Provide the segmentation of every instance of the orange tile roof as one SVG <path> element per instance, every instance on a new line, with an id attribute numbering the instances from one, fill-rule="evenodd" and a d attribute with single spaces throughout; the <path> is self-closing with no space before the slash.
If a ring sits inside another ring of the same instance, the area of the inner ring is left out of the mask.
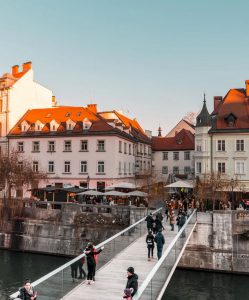
<path id="1" fill-rule="evenodd" d="M 173 137 L 152 137 L 152 151 L 174 151 L 189 150 L 193 150 L 195 149 L 195 145 L 194 136 L 190 131 L 183 129 Z"/>

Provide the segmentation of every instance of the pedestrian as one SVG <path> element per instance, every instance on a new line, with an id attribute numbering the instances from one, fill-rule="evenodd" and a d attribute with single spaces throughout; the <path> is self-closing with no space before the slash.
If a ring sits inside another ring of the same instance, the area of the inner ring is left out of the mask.
<path id="1" fill-rule="evenodd" d="M 32 286 L 31 285 L 31 281 L 29 279 L 25 279 L 24 283 L 24 287 L 23 287 L 20 289 L 18 299 L 25 300 L 36 300 L 37 298 L 37 292 L 35 291 L 34 290 Z"/>
<path id="2" fill-rule="evenodd" d="M 170 221 L 171 231 L 174 231 L 175 217 L 174 211 L 171 211 L 170 216 Z"/>
<path id="3" fill-rule="evenodd" d="M 161 228 L 155 237 L 155 239 L 154 239 L 157 245 L 157 254 L 158 260 L 160 259 L 162 255 L 163 245 L 165 244 L 165 240 L 163 234 L 162 235 L 162 230 Z"/>
<path id="4" fill-rule="evenodd" d="M 70 267 L 71 267 L 71 274 L 72 280 L 73 282 L 77 281 L 77 274 L 79 262 L 77 261 L 73 263 L 72 263 Z"/>
<path id="5" fill-rule="evenodd" d="M 84 279 L 86 277 L 86 273 L 83 266 L 85 262 L 85 256 L 83 256 L 78 262 L 79 275 L 78 279 Z"/>
<path id="6" fill-rule="evenodd" d="M 146 240 L 148 251 L 148 260 L 149 262 L 151 260 L 151 256 L 153 259 L 154 245 L 154 237 L 151 230 L 150 230 L 146 238 Z"/>
<path id="7" fill-rule="evenodd" d="M 129 267 L 127 270 L 127 280 L 126 289 L 130 289 L 131 291 L 131 296 L 133 297 L 137 291 L 138 289 L 138 276 L 135 272 L 133 267 Z"/>
<path id="8" fill-rule="evenodd" d="M 95 274 L 96 262 L 94 256 L 94 255 L 99 254 L 102 250 L 103 252 L 104 247 L 101 247 L 100 250 L 96 251 L 94 251 L 94 248 L 92 243 L 88 243 L 87 248 L 86 246 L 85 252 L 87 259 L 87 263 L 88 271 L 86 284 L 90 285 L 94 283 L 94 282 L 93 278 Z"/>
<path id="9" fill-rule="evenodd" d="M 157 217 L 153 216 L 152 230 L 152 231 L 155 236 L 156 232 L 156 218 Z"/>
<path id="10" fill-rule="evenodd" d="M 132 300 L 131 291 L 129 288 L 126 288 L 124 291 L 123 299 Z"/>
<path id="11" fill-rule="evenodd" d="M 184 225 L 186 221 L 186 216 L 185 212 L 178 214 L 178 216 L 176 220 L 177 221 L 178 231 L 179 232 Z M 185 233 L 184 231 L 181 235 L 181 237 L 185 237 Z"/>
<path id="12" fill-rule="evenodd" d="M 166 203 L 165 211 L 166 219 L 166 223 L 168 221 L 169 215 L 169 205 L 167 201 Z"/>
<path id="13" fill-rule="evenodd" d="M 151 212 L 146 218 L 145 221 L 147 222 L 147 226 L 148 232 L 153 229 L 153 221 L 154 223 L 153 217 Z"/>
<path id="14" fill-rule="evenodd" d="M 156 231 L 155 229 L 156 233 L 161 229 L 164 229 L 162 223 L 161 218 L 160 220 L 160 216 L 156 215 L 155 225 Z"/>

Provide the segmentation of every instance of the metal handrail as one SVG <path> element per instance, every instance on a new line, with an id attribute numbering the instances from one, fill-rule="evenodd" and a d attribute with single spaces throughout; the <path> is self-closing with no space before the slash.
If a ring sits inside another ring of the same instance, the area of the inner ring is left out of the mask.
<path id="1" fill-rule="evenodd" d="M 48 279 L 58 273 L 62 271 L 68 267 L 75 262 L 84 257 L 85 257 L 85 253 L 83 253 L 68 262 L 64 264 L 60 267 L 54 270 L 40 278 L 32 283 L 33 288 L 34 287 Z M 141 219 L 123 230 L 114 235 L 106 240 L 95 246 L 96 250 L 100 248 L 116 238 L 122 235 L 126 232 L 139 224 L 144 221 L 145 221 L 146 217 L 145 217 Z M 19 292 L 16 292 L 9 296 L 12 299 L 17 297 Z M 162 207 L 151 213 L 154 214 L 162 210 Z"/>
<path id="2" fill-rule="evenodd" d="M 142 284 L 135 295 L 133 296 L 133 300 L 137 300 L 140 299 L 140 298 L 150 282 L 153 278 L 170 252 L 173 248 L 175 244 L 178 240 L 188 224 L 192 218 L 195 214 L 196 213 L 196 209 L 195 209 L 187 220 L 183 227 L 181 229 L 174 238 L 163 254 L 162 256 L 143 282 Z M 197 222 L 197 220 L 194 225 L 192 226 L 195 226 Z"/>

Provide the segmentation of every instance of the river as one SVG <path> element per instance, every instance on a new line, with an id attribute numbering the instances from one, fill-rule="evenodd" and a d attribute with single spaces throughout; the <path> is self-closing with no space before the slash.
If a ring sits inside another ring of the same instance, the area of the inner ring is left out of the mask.
<path id="1" fill-rule="evenodd" d="M 165 293 L 163 300 L 232 300 L 249 299 L 249 293 L 248 284 L 249 276 L 234 275 L 196 271 L 176 270 L 176 271 Z M 0 300 L 9 300 L 8 296 L 22 285 L 22 281 L 27 277 L 34 281 L 50 271 L 70 260 L 67 258 L 46 255 L 17 252 L 13 252 L 4 250 L 0 250 Z"/>

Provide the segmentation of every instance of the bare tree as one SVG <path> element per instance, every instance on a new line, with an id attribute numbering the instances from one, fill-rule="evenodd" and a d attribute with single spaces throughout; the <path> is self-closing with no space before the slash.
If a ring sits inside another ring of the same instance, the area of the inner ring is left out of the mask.
<path id="1" fill-rule="evenodd" d="M 5 187 L 7 191 L 7 196 L 9 200 L 11 198 L 11 194 L 12 188 L 16 189 L 26 187 L 32 186 L 37 183 L 41 180 L 47 180 L 47 174 L 42 171 L 36 172 L 33 168 L 31 161 L 24 157 L 20 155 L 20 153 L 13 151 L 9 153 L 3 153 L 0 157 L 0 175 L 2 186 L 6 186 Z"/>

